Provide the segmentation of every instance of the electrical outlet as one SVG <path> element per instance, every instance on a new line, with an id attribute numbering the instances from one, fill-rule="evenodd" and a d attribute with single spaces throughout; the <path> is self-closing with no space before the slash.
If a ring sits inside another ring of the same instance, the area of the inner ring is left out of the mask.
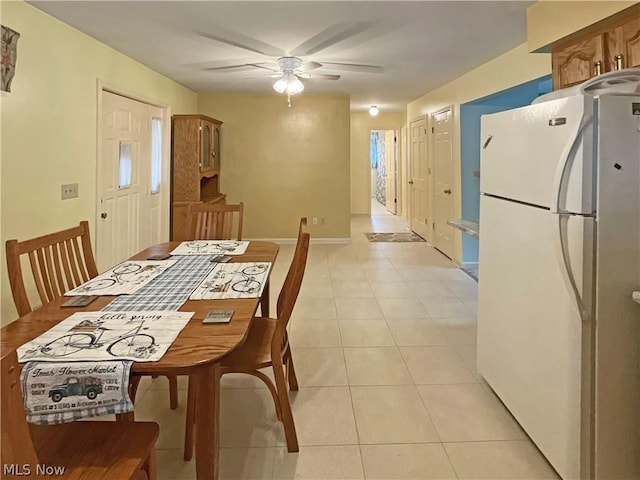
<path id="1" fill-rule="evenodd" d="M 318 217 L 312 217 L 312 224 L 314 225 L 318 225 Z"/>
<path id="2" fill-rule="evenodd" d="M 62 200 L 79 197 L 78 196 L 78 185 L 79 184 L 76 183 L 72 184 L 63 184 L 61 188 L 61 196 Z"/>

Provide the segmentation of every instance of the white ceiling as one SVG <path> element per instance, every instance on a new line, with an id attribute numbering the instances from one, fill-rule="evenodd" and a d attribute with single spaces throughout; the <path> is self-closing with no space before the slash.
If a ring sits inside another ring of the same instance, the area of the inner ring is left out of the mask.
<path id="1" fill-rule="evenodd" d="M 382 111 L 402 111 L 407 103 L 526 41 L 526 9 L 533 1 L 279 1 L 46 1 L 29 3 L 183 85 L 197 92 L 272 92 L 274 80 L 266 69 L 252 67 L 211 70 L 207 68 L 249 63 L 272 62 L 281 55 L 296 54 L 305 61 L 365 64 L 380 67 L 365 72 L 327 64 L 310 72 L 313 78 L 305 80 L 305 93 L 350 93 L 352 111 L 361 111 L 376 103 Z M 313 79 L 315 73 L 341 75 L 339 80 Z"/>

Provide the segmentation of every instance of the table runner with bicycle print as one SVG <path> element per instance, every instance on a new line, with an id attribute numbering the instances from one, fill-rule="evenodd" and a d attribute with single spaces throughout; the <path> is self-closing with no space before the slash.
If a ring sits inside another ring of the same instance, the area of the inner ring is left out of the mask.
<path id="1" fill-rule="evenodd" d="M 234 298 L 261 298 L 272 264 L 269 262 L 250 262 L 248 263 L 219 263 L 215 267 L 189 297 L 193 300 L 225 299 Z"/>
<path id="2" fill-rule="evenodd" d="M 192 240 L 183 242 L 171 252 L 171 255 L 241 255 L 245 253 L 250 242 L 249 241 L 229 240 Z"/>
<path id="3" fill-rule="evenodd" d="M 98 312 L 77 312 L 35 339 L 19 347 L 17 351 L 20 362 L 31 361 L 87 361 L 130 360 L 141 362 L 157 361 L 161 358 L 193 315 L 193 312 L 162 311 L 138 311 L 116 312 L 96 311 Z"/>
<path id="4" fill-rule="evenodd" d="M 65 293 L 66 296 L 109 295 L 117 295 L 134 293 L 146 285 L 177 262 L 174 260 L 163 260 L 159 261 L 143 260 L 131 260 L 122 263 L 103 273 L 96 277 L 91 279 L 78 287 Z"/>

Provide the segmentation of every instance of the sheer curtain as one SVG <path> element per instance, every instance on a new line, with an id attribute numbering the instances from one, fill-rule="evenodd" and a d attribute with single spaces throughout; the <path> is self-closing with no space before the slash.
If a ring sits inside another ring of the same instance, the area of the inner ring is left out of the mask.
<path id="1" fill-rule="evenodd" d="M 132 162 L 131 143 L 121 141 L 119 144 L 119 188 L 122 189 L 130 187 L 131 183 L 132 171 Z"/>
<path id="2" fill-rule="evenodd" d="M 154 194 L 159 192 L 161 187 L 162 153 L 162 119 L 158 117 L 153 117 L 151 125 L 152 130 L 151 133 L 152 141 L 151 150 L 151 193 Z"/>

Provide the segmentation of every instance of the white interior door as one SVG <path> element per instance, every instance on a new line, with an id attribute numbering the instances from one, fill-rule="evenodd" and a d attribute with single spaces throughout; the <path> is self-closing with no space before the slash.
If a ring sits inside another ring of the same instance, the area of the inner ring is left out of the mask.
<path id="1" fill-rule="evenodd" d="M 398 174 L 396 184 L 398 189 L 397 192 L 397 214 L 405 218 L 408 218 L 407 207 L 408 202 L 407 195 L 408 179 L 407 150 L 406 146 L 407 136 L 407 129 L 404 125 L 400 131 L 400 140 L 397 144 L 398 148 Z"/>
<path id="2" fill-rule="evenodd" d="M 397 195 L 397 190 L 396 186 L 397 172 L 396 145 L 396 136 L 394 130 L 387 130 L 385 133 L 385 155 L 386 207 L 387 211 L 396 215 Z"/>
<path id="3" fill-rule="evenodd" d="M 451 132 L 451 108 L 432 114 L 434 144 L 434 228 L 433 245 L 450 258 L 454 257 L 454 249 L 453 228 L 447 224 L 448 220 L 453 218 L 453 166 Z"/>
<path id="4" fill-rule="evenodd" d="M 409 184 L 410 222 L 411 230 L 425 238 L 430 239 L 431 235 L 428 226 L 428 177 L 427 154 L 427 122 L 426 117 L 410 122 L 410 157 L 409 161 L 410 167 Z"/>
<path id="5" fill-rule="evenodd" d="M 96 260 L 99 271 L 103 271 L 146 247 L 162 241 L 162 198 L 160 185 L 152 190 L 152 128 L 153 118 L 163 118 L 162 109 L 115 94 L 103 90 L 102 95 L 101 152 L 98 171 L 98 212 L 96 242 Z M 162 169 L 162 159 L 156 168 Z M 162 157 L 162 146 L 159 153 Z"/>

